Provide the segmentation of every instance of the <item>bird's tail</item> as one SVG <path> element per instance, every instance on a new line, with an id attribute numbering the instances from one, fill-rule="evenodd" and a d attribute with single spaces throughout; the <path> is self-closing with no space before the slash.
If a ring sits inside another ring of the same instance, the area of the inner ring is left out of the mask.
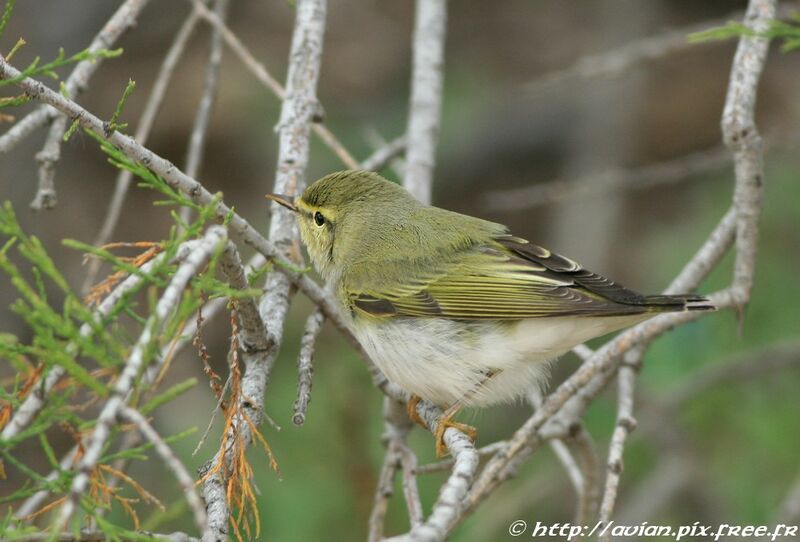
<path id="1" fill-rule="evenodd" d="M 712 311 L 717 309 L 708 298 L 696 295 L 687 294 L 685 295 L 660 295 L 646 296 L 645 300 L 649 308 L 657 312 L 690 311 Z"/>

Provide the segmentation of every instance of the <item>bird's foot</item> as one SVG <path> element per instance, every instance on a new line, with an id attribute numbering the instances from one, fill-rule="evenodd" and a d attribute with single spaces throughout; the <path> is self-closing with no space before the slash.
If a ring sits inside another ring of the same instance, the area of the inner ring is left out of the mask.
<path id="1" fill-rule="evenodd" d="M 412 394 L 408 401 L 407 406 L 407 412 L 410 419 L 425 429 L 428 427 L 424 420 L 420 417 L 417 411 L 417 406 L 421 399 L 418 395 Z"/>
<path id="2" fill-rule="evenodd" d="M 452 418 L 455 414 L 455 412 L 448 414 L 446 411 L 439 420 L 435 434 L 436 444 L 436 456 L 439 458 L 445 457 L 448 452 L 447 448 L 444 442 L 444 435 L 447 428 L 451 427 L 465 434 L 475 443 L 477 435 L 477 431 L 474 427 L 461 423 L 453 421 Z"/>

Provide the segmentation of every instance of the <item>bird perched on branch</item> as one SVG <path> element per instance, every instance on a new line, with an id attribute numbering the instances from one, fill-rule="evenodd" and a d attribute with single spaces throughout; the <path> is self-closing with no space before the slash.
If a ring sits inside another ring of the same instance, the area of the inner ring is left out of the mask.
<path id="1" fill-rule="evenodd" d="M 443 438 L 446 427 L 455 427 L 475 439 L 475 429 L 452 419 L 461 407 L 510 402 L 545 384 L 549 362 L 585 341 L 640 322 L 664 312 L 714 309 L 707 299 L 693 295 L 642 295 L 581 267 L 578 263 L 511 234 L 505 226 L 421 203 L 401 187 L 372 172 L 352 170 L 329 174 L 310 185 L 298 199 L 272 193 L 269 198 L 295 212 L 302 240 L 315 267 L 332 288 L 355 337 L 387 377 L 413 395 L 408 407 L 411 417 L 423 425 L 415 409 L 420 397 L 444 409 L 437 427 L 436 444 L 437 456 L 446 453 Z"/>

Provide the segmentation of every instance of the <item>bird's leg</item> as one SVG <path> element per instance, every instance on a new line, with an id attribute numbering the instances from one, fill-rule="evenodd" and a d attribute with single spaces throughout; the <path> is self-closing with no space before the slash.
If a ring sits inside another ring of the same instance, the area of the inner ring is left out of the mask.
<path id="1" fill-rule="evenodd" d="M 407 412 L 410 419 L 425 429 L 427 429 L 427 425 L 424 421 L 419 415 L 417 411 L 417 404 L 421 401 L 421 397 L 415 394 L 412 394 L 407 403 Z"/>
<path id="2" fill-rule="evenodd" d="M 451 420 L 465 404 L 469 398 L 473 396 L 492 378 L 501 371 L 497 370 L 490 370 L 485 374 L 483 379 L 461 398 L 443 412 L 438 421 L 435 437 L 436 454 L 439 458 L 443 457 L 447 454 L 447 450 L 444 440 L 444 434 L 447 428 L 451 427 L 466 434 L 474 443 L 477 436 L 477 431 L 474 427 Z"/>

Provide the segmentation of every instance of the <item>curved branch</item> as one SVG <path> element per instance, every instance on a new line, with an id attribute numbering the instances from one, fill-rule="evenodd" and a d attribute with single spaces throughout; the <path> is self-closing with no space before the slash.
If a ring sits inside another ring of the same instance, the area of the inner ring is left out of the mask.
<path id="1" fill-rule="evenodd" d="M 433 176 L 436 149 L 440 130 L 447 6 L 446 0 L 417 0 L 413 42 L 413 52 L 411 86 L 411 95 L 407 131 L 407 146 L 404 185 L 412 195 L 425 204 L 431 204 Z"/>

